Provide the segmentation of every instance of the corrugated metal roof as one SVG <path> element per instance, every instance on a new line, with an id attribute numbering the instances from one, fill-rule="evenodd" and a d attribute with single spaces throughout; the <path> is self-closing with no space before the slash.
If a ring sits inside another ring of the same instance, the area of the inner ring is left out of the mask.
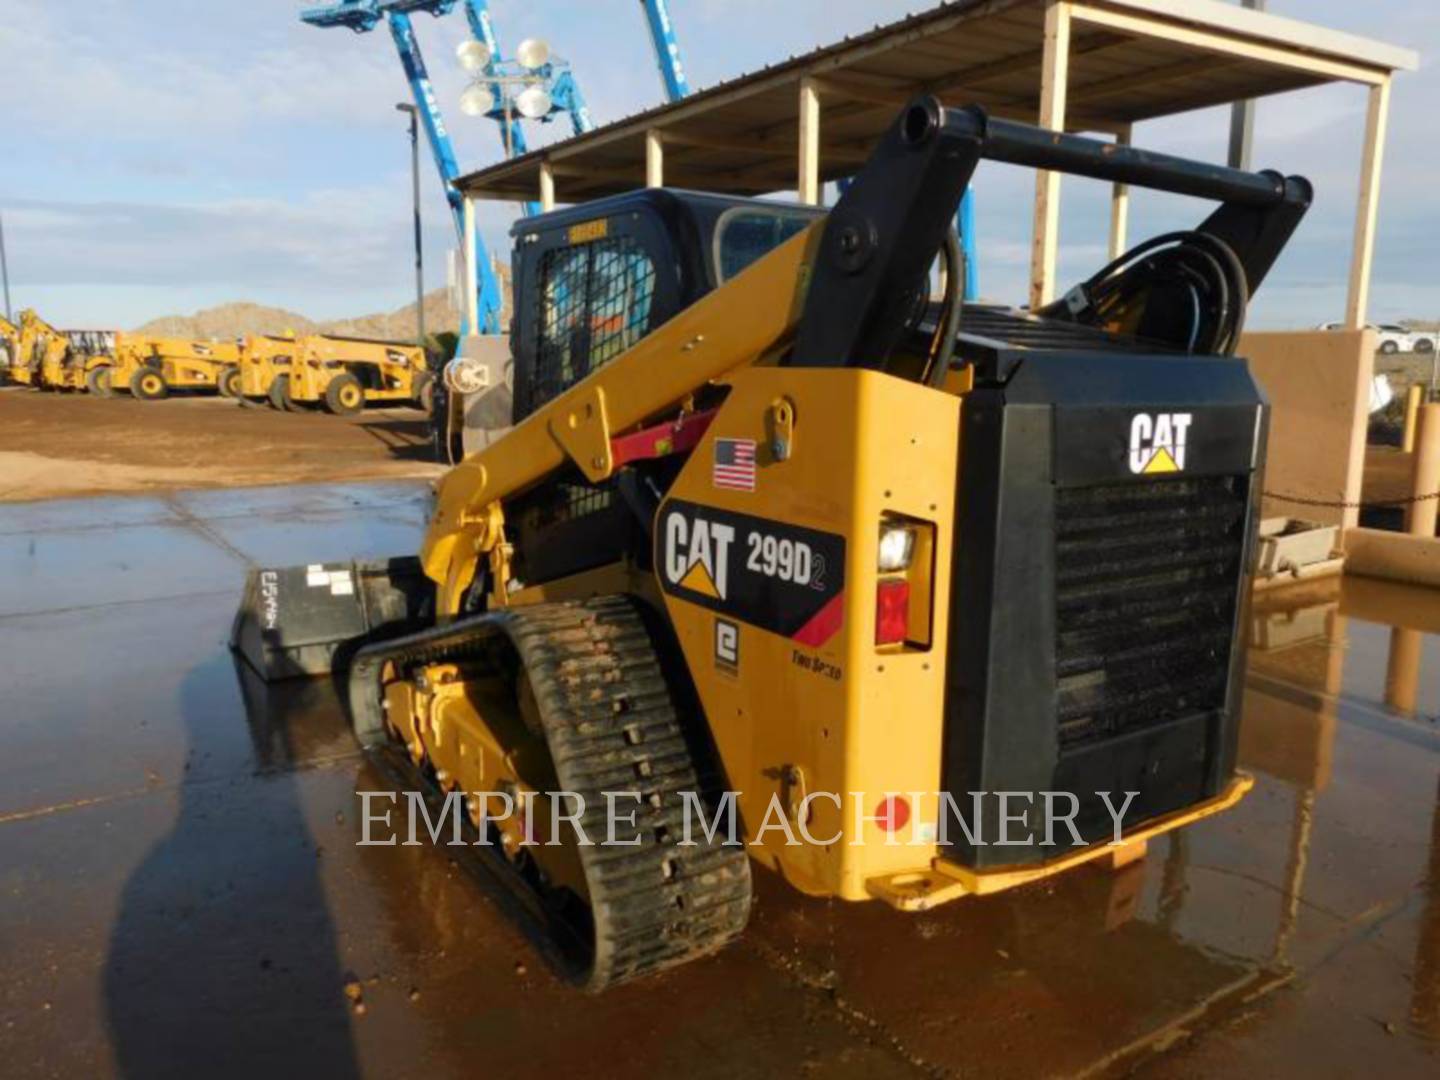
<path id="1" fill-rule="evenodd" d="M 542 162 L 550 162 L 560 202 L 578 202 L 644 185 L 646 131 L 663 133 L 665 184 L 745 196 L 795 188 L 800 81 L 818 79 L 822 101 L 820 168 L 824 180 L 850 175 L 904 102 L 917 93 L 934 93 L 949 105 L 980 104 L 998 115 L 1034 122 L 1038 108 L 1045 0 L 954 0 L 701 91 L 680 102 L 661 106 L 463 177 L 461 189 L 479 198 L 536 199 Z M 1133 122 L 1360 76 L 1381 77 L 1419 63 L 1409 50 L 1210 0 L 1095 0 L 1073 10 L 1066 123 L 1072 130 L 1115 131 Z M 1187 29 L 1222 35 L 1250 56 L 1215 52 L 1187 39 Z M 1136 31 L 1135 19 L 1160 20 L 1174 32 L 1163 36 Z"/>

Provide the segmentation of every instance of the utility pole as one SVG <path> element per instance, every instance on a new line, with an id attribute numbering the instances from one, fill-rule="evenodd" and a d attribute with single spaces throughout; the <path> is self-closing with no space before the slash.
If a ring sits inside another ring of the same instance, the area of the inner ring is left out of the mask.
<path id="1" fill-rule="evenodd" d="M 424 306 L 424 276 L 419 151 L 418 108 L 411 103 L 398 103 L 395 107 L 399 111 L 408 115 L 412 165 L 413 214 L 417 307 L 417 343 L 423 351 L 426 346 L 426 336 Z"/>
<path id="2" fill-rule="evenodd" d="M 1250 165 L 1255 109 L 1255 103 L 1253 98 L 1233 103 L 1227 164 L 1232 168 L 1249 171 Z M 1266 6 L 1266 0 L 1241 0 L 1242 5 L 1247 9 L 1263 12 Z"/>
<path id="3" fill-rule="evenodd" d="M 3 278 L 3 285 L 6 320 L 13 322 L 13 318 L 8 273 L 8 263 L 6 255 L 4 237 L 3 216 L 0 216 L 0 278 Z"/>

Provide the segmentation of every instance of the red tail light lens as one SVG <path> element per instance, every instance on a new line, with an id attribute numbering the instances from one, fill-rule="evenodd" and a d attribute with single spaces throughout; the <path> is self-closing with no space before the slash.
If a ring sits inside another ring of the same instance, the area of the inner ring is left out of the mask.
<path id="1" fill-rule="evenodd" d="M 876 605 L 876 645 L 902 644 L 906 640 L 909 621 L 910 586 L 908 581 L 902 578 L 881 579 L 877 584 Z"/>

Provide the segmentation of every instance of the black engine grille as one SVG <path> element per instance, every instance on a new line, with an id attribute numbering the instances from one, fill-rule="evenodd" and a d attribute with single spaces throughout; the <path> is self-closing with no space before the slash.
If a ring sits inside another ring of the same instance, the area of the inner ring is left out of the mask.
<path id="1" fill-rule="evenodd" d="M 1224 707 L 1243 552 L 1247 493 L 1244 477 L 1157 480 L 1056 490 L 1056 662 L 1059 736 L 1062 752 L 1119 734 Z"/>

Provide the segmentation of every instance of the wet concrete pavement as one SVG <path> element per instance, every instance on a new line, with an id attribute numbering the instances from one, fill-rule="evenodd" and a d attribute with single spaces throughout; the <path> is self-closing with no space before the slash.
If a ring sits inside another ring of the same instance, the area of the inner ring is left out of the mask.
<path id="1" fill-rule="evenodd" d="M 240 676 L 224 645 L 245 568 L 413 551 L 426 507 L 421 486 L 367 483 L 21 504 L 0 511 L 0 1062 L 4 1076 L 360 1075 L 633 1075 L 655 1070 L 691 1075 L 1016 1076 L 1122 1073 L 1203 1076 L 1234 1068 L 1275 1076 L 1437 1075 L 1440 1046 L 1440 597 L 1363 581 L 1319 583 L 1263 596 L 1257 605 L 1242 755 L 1258 786 L 1238 809 L 1153 844 L 1148 859 L 1117 874 L 1090 867 L 1041 885 L 920 915 L 804 898 L 761 871 L 748 935 L 720 956 L 595 998 L 577 995 L 548 972 L 501 893 L 431 846 L 360 848 L 357 791 L 394 786 L 356 753 L 328 683 L 290 684 L 278 691 Z M 363 1011 L 345 994 L 358 982 Z"/>

